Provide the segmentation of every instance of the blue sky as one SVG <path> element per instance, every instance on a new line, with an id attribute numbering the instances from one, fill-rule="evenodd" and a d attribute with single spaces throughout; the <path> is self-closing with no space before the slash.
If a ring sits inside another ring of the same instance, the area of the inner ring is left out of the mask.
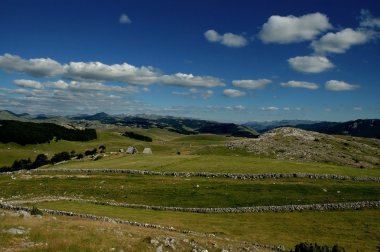
<path id="1" fill-rule="evenodd" d="M 380 4 L 376 1 L 267 1 L 199 1 L 85 1 L 1 0 L 0 8 L 0 108 L 20 112 L 66 115 L 103 112 L 114 114 L 153 114 L 183 116 L 229 122 L 237 122 L 294 119 L 341 121 L 362 118 L 379 118 L 380 112 L 380 68 Z"/>

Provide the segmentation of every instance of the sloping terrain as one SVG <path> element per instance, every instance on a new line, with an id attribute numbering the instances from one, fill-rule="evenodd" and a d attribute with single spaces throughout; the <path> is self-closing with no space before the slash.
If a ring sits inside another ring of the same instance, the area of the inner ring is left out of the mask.
<path id="1" fill-rule="evenodd" d="M 243 149 L 255 154 L 273 157 L 279 159 L 313 161 L 353 166 L 364 168 L 370 168 L 379 167 L 380 161 L 380 140 L 376 139 L 367 139 L 352 137 L 340 137 L 288 127 L 274 129 L 263 134 L 257 139 L 246 139 L 233 141 L 227 144 L 227 147 L 231 149 Z"/>
<path id="2" fill-rule="evenodd" d="M 340 123 L 328 122 L 324 122 L 313 124 L 301 124 L 294 126 L 297 128 L 314 131 L 327 134 L 334 134 L 356 136 L 361 137 L 376 138 L 380 138 L 380 119 L 367 119 L 365 120 L 359 120 L 351 121 Z"/>
<path id="3" fill-rule="evenodd" d="M 279 127 L 290 127 L 319 132 L 320 133 L 340 135 L 345 135 L 361 137 L 372 138 L 380 138 L 380 119 L 359 119 L 351 121 L 343 122 L 322 122 L 303 120 L 283 120 L 279 121 L 257 122 L 248 122 L 243 125 L 253 128 L 259 132 L 263 133 Z"/>
<path id="4" fill-rule="evenodd" d="M 359 169 L 352 166 L 342 166 L 317 162 L 300 162 L 312 148 L 323 149 L 326 153 L 343 151 L 352 158 L 356 152 L 359 167 L 370 164 L 363 161 L 365 156 L 378 157 L 379 140 L 341 136 L 337 137 L 295 129 L 277 129 L 256 139 L 239 138 L 211 134 L 183 135 L 158 127 L 146 129 L 104 124 L 101 129 L 97 128 L 99 138 L 86 142 L 60 140 L 49 143 L 22 146 L 14 143 L 0 143 L 0 163 L 9 164 L 16 158 L 28 158 L 44 152 L 49 158 L 61 151 L 73 151 L 77 153 L 102 146 L 107 146 L 100 160 L 89 157 L 53 164 L 48 164 L 35 170 L 0 174 L 0 206 L 7 210 L 0 210 L 0 246 L 6 250 L 71 251 L 101 250 L 108 251 L 173 251 L 173 245 L 176 251 L 237 251 L 287 251 L 303 240 L 331 246 L 337 243 L 348 251 L 372 251 L 379 240 L 379 211 L 380 169 Z M 147 146 L 153 149 L 153 155 L 140 154 L 130 155 L 119 150 L 133 145 L 140 151 Z M 259 146 L 262 154 L 251 153 L 242 147 L 226 148 L 230 142 Z M 126 130 L 152 138 L 152 142 L 145 142 L 120 135 Z M 43 216 L 29 217 L 35 206 L 43 212 Z M 274 159 L 276 151 L 285 158 L 294 160 Z M 316 160 L 316 156 L 310 156 L 311 161 Z"/>
<path id="5" fill-rule="evenodd" d="M 278 127 L 294 127 L 298 125 L 307 125 L 319 123 L 319 121 L 301 120 L 277 120 L 273 121 L 269 121 L 259 122 L 254 121 L 245 123 L 243 125 L 253 128 L 260 133 L 263 133 Z"/>
<path id="6" fill-rule="evenodd" d="M 22 145 L 44 143 L 52 141 L 54 139 L 58 140 L 62 139 L 72 141 L 87 141 L 92 140 L 97 138 L 96 130 L 92 129 L 86 129 L 82 130 L 76 129 L 72 129 L 50 123 L 41 123 L 25 122 L 9 120 L 0 120 L 0 142 L 5 143 L 14 142 Z"/>
<path id="7" fill-rule="evenodd" d="M 254 138 L 258 136 L 258 134 L 254 129 L 244 126 L 231 123 L 224 123 L 202 120 L 186 118 L 151 116 L 112 116 L 103 112 L 94 115 L 71 117 L 75 120 L 96 121 L 106 124 L 114 124 L 132 127 L 148 129 L 149 128 L 159 128 L 187 135 L 203 133 L 223 135 L 228 135 L 238 137 L 243 137 Z"/>

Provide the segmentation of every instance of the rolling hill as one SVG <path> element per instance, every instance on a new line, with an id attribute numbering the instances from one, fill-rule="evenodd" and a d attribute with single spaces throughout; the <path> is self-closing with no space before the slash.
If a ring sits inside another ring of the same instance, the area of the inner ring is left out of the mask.
<path id="1" fill-rule="evenodd" d="M 302 120 L 284 120 L 280 121 L 260 122 L 250 122 L 243 124 L 246 126 L 251 127 L 258 131 L 258 132 L 263 133 L 279 127 L 291 127 L 328 134 L 339 135 L 345 135 L 361 137 L 372 138 L 380 138 L 380 119 L 359 119 L 351 121 L 343 122 L 321 122 Z"/>
<path id="2" fill-rule="evenodd" d="M 227 135 L 237 137 L 241 137 L 254 138 L 258 136 L 258 133 L 253 129 L 243 125 L 239 125 L 231 123 L 223 123 L 196 119 L 172 117 L 148 116 L 141 115 L 139 116 L 112 116 L 103 112 L 93 115 L 89 115 L 73 117 L 70 119 L 89 121 L 98 121 L 105 124 L 115 124 L 145 129 L 150 128 L 159 128 L 187 135 L 203 133 L 223 135 Z"/>

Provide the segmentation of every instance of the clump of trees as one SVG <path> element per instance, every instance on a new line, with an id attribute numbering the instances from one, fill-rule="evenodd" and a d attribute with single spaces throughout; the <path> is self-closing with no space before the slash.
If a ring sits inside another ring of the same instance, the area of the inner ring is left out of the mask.
<path id="1" fill-rule="evenodd" d="M 64 161 L 70 160 L 71 158 L 70 154 L 68 152 L 64 151 L 64 152 L 57 153 L 52 157 L 50 161 L 54 164 L 57 163 Z"/>
<path id="2" fill-rule="evenodd" d="M 144 135 L 139 134 L 134 132 L 130 132 L 126 131 L 126 132 L 122 134 L 122 135 L 136 140 L 148 142 L 152 142 L 153 141 L 152 138 Z"/>
<path id="3" fill-rule="evenodd" d="M 321 246 L 316 243 L 312 244 L 312 243 L 303 242 L 305 243 L 300 243 L 295 246 L 295 250 L 290 250 L 290 252 L 345 252 L 345 249 L 337 245 L 334 245 L 331 249 L 327 246 L 325 245 Z"/>
<path id="4" fill-rule="evenodd" d="M 71 129 L 58 125 L 51 123 L 42 123 L 24 122 L 9 120 L 0 120 L 0 142 L 6 143 L 13 142 L 17 143 L 21 145 L 31 144 L 48 143 L 53 140 L 56 141 L 60 140 L 77 141 L 89 141 L 97 138 L 97 134 L 95 129 L 86 129 L 82 130 L 76 129 Z"/>
<path id="5" fill-rule="evenodd" d="M 38 154 L 33 163 L 30 158 L 26 159 L 15 160 L 11 166 L 6 166 L 0 167 L 0 172 L 12 172 L 20 170 L 28 170 L 35 169 L 42 166 L 49 164 L 55 164 L 60 162 L 69 160 L 74 158 L 79 160 L 85 156 L 92 156 L 96 154 L 99 149 L 95 148 L 91 150 L 86 150 L 84 155 L 81 153 L 76 153 L 73 149 L 70 153 L 66 151 L 54 154 L 50 161 L 47 156 L 48 155 L 42 154 Z M 106 148 L 103 144 L 99 147 L 100 153 L 104 153 Z M 99 156 L 96 160 L 100 159 Z"/>
<path id="6" fill-rule="evenodd" d="M 97 152 L 97 148 L 92 149 L 94 150 L 86 150 L 85 152 L 85 156 L 91 156 L 96 154 Z"/>

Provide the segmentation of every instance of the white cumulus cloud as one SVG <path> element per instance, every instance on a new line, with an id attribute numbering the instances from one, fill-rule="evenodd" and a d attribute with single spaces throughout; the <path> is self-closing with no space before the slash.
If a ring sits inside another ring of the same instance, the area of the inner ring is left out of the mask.
<path id="1" fill-rule="evenodd" d="M 210 76 L 198 76 L 191 74 L 182 73 L 170 74 L 164 74 L 152 67 L 148 66 L 137 67 L 127 63 L 107 65 L 101 62 L 70 62 L 66 64 L 61 64 L 51 59 L 47 58 L 31 59 L 27 60 L 15 55 L 5 54 L 0 57 L 0 68 L 6 71 L 26 73 L 33 76 L 46 77 L 62 77 L 78 81 L 102 82 L 103 81 L 113 81 L 137 85 L 147 85 L 156 84 L 180 86 L 195 87 L 216 87 L 225 85 L 221 79 Z"/>
<path id="2" fill-rule="evenodd" d="M 361 27 L 376 28 L 380 28 L 380 18 L 374 18 L 370 11 L 366 9 L 362 9 L 361 11 L 360 20 L 360 25 Z"/>
<path id="3" fill-rule="evenodd" d="M 163 85 L 188 86 L 189 87 L 211 87 L 224 86 L 224 83 L 218 78 L 210 76 L 195 76 L 191 74 L 177 73 L 178 74 L 170 75 L 164 75 L 157 78 L 157 82 L 158 82 Z"/>
<path id="4" fill-rule="evenodd" d="M 265 88 L 268 84 L 272 83 L 272 81 L 268 79 L 260 79 L 256 80 L 233 80 L 232 82 L 233 86 L 241 88 L 252 89 L 260 89 Z"/>
<path id="5" fill-rule="evenodd" d="M 143 84 L 145 85 L 156 82 L 160 74 L 153 69 L 154 68 L 144 66 L 140 67 L 136 67 L 127 63 L 107 65 L 100 62 L 71 62 L 64 66 L 65 72 L 64 77 L 80 80 L 94 80 L 101 81 L 105 80 L 112 81 L 117 81 L 134 84 Z"/>
<path id="6" fill-rule="evenodd" d="M 42 89 L 43 87 L 43 86 L 40 82 L 32 80 L 20 79 L 16 80 L 14 80 L 14 84 L 18 86 L 23 87 L 35 89 Z"/>
<path id="7" fill-rule="evenodd" d="M 47 83 L 47 86 L 54 88 L 61 89 L 67 89 L 69 86 L 69 84 L 62 80 L 60 80 L 56 81 Z"/>
<path id="8" fill-rule="evenodd" d="M 204 34 L 205 38 L 210 42 L 223 44 L 224 45 L 230 47 L 237 47 L 235 48 L 247 46 L 248 42 L 247 39 L 243 36 L 231 33 L 226 33 L 222 35 L 221 35 L 217 32 L 216 31 L 211 29 L 211 30 L 206 31 Z"/>
<path id="9" fill-rule="evenodd" d="M 201 98 L 205 100 L 209 98 L 213 95 L 214 92 L 211 90 L 202 90 L 195 88 L 190 88 L 189 90 L 184 92 L 172 91 L 171 93 L 174 95 L 188 97 L 194 99 L 196 99 Z"/>
<path id="10" fill-rule="evenodd" d="M 123 14 L 119 17 L 119 22 L 122 24 L 128 24 L 132 22 L 128 16 L 129 15 Z"/>
<path id="11" fill-rule="evenodd" d="M 14 71 L 19 72 L 23 72 L 28 74 L 32 76 L 40 77 L 47 76 L 54 76 L 63 73 L 62 65 L 59 63 L 49 58 L 38 58 L 26 60 L 16 55 L 12 55 L 7 53 L 0 57 L 0 69 L 12 72 Z"/>
<path id="12" fill-rule="evenodd" d="M 349 91 L 354 90 L 359 88 L 359 85 L 351 84 L 344 82 L 345 81 L 330 80 L 325 83 L 325 87 L 327 90 L 334 91 Z"/>
<path id="13" fill-rule="evenodd" d="M 224 96 L 228 97 L 233 98 L 241 97 L 246 95 L 246 93 L 235 89 L 225 89 L 223 92 Z"/>
<path id="14" fill-rule="evenodd" d="M 108 85 L 98 82 L 74 81 L 66 82 L 62 80 L 58 80 L 58 81 L 42 83 L 47 87 L 49 87 L 54 89 L 69 90 L 75 92 L 101 91 L 108 92 L 129 93 L 135 93 L 139 92 L 138 88 L 134 86 L 128 86 L 124 87 L 111 85 Z"/>
<path id="15" fill-rule="evenodd" d="M 280 109 L 278 107 L 270 106 L 268 107 L 263 107 L 259 110 L 266 111 L 277 111 Z"/>
<path id="16" fill-rule="evenodd" d="M 285 44 L 304 41 L 311 40 L 323 32 L 327 30 L 332 28 L 332 25 L 330 24 L 327 16 L 318 12 L 305 15 L 298 17 L 292 15 L 288 16 L 282 16 L 274 15 L 270 17 L 267 22 L 263 25 L 261 30 L 259 34 L 260 39 L 265 43 L 276 43 Z"/>
<path id="17" fill-rule="evenodd" d="M 279 84 L 283 87 L 296 88 L 302 88 L 314 90 L 319 88 L 318 84 L 312 83 L 311 82 L 297 81 L 292 80 L 285 83 L 283 83 Z"/>
<path id="18" fill-rule="evenodd" d="M 356 31 L 350 28 L 347 28 L 343 30 L 336 33 L 329 32 L 323 36 L 318 40 L 312 42 L 311 47 L 316 51 L 314 52 L 322 54 L 325 53 L 344 53 L 353 46 L 363 44 L 369 41 L 371 36 L 368 32 L 358 30 Z"/>
<path id="19" fill-rule="evenodd" d="M 295 70 L 300 72 L 311 73 L 319 73 L 325 71 L 334 67 L 334 63 L 333 65 L 326 57 L 318 56 L 299 56 L 292 58 L 288 59 L 288 63 L 290 64 L 291 68 Z"/>

